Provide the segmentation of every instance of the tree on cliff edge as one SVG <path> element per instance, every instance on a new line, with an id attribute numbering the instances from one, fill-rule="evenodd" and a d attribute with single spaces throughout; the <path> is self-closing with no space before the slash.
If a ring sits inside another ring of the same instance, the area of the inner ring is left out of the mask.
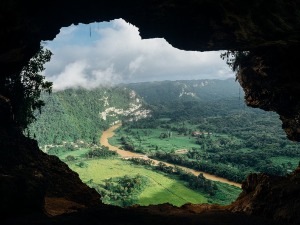
<path id="1" fill-rule="evenodd" d="M 50 60 L 52 55 L 51 50 L 45 49 L 41 46 L 39 51 L 35 55 L 22 70 L 20 74 L 15 74 L 11 76 L 6 79 L 3 92 L 5 93 L 5 96 L 9 98 L 11 102 L 15 124 L 23 130 L 27 128 L 29 124 L 35 121 L 34 111 L 38 109 L 41 113 L 41 108 L 45 105 L 44 101 L 40 100 L 40 96 L 41 92 L 47 92 L 50 94 L 52 90 L 52 82 L 46 81 L 44 76 L 40 74 L 44 69 L 44 64 Z"/>

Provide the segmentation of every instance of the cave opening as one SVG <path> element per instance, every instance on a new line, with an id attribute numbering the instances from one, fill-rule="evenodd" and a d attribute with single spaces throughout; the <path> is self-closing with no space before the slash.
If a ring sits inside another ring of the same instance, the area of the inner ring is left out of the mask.
<path id="1" fill-rule="evenodd" d="M 275 114 L 256 109 L 247 108 L 243 100 L 244 95 L 225 62 L 220 60 L 220 52 L 212 52 L 206 53 L 181 51 L 172 47 L 163 39 L 142 40 L 137 28 L 121 19 L 109 22 L 74 26 L 62 29 L 54 41 L 45 43 L 45 47 L 50 49 L 54 54 L 53 58 L 46 66 L 45 77 L 53 82 L 54 92 L 52 96 L 42 95 L 46 105 L 41 115 L 37 114 L 38 120 L 26 131 L 28 137 L 36 137 L 42 150 L 51 155 L 55 155 L 68 164 L 71 169 L 78 173 L 83 182 L 97 190 L 102 197 L 102 202 L 124 207 L 136 204 L 144 205 L 168 203 L 178 206 L 188 203 L 200 204 L 205 203 L 227 205 L 234 201 L 241 192 L 241 183 L 249 173 L 263 172 L 275 175 L 284 175 L 293 171 L 299 163 L 299 145 L 288 141 L 280 126 L 279 120 Z M 121 156 L 122 160 L 107 150 L 117 151 Z M 108 139 L 118 127 L 115 137 Z"/>
<path id="2" fill-rule="evenodd" d="M 279 224 L 300 223 L 299 210 L 300 167 L 287 176 L 273 176 L 265 174 L 250 174 L 243 184 L 243 191 L 239 198 L 229 206 L 221 208 L 214 205 L 185 205 L 179 209 L 169 205 L 142 207 L 133 207 L 127 210 L 119 207 L 99 205 L 100 194 L 82 183 L 78 176 L 56 157 L 45 154 L 39 150 L 37 142 L 20 133 L 13 116 L 10 100 L 3 91 L 7 78 L 17 78 L 22 68 L 38 50 L 41 40 L 53 40 L 60 27 L 79 22 L 105 21 L 115 18 L 123 18 L 139 27 L 143 38 L 163 37 L 170 43 L 178 48 L 187 50 L 206 51 L 225 49 L 236 51 L 249 51 L 243 68 L 237 78 L 245 93 L 245 100 L 249 106 L 277 112 L 282 122 L 282 127 L 290 140 L 300 141 L 300 107 L 298 66 L 300 18 L 300 1 L 290 1 L 274 0 L 271 5 L 268 1 L 256 0 L 251 1 L 225 0 L 212 1 L 198 0 L 176 1 L 172 0 L 162 1 L 118 1 L 51 1 L 46 5 L 36 1 L 2 0 L 0 10 L 2 32 L 0 46 L 1 51 L 0 58 L 1 71 L 0 82 L 0 200 L 1 224 L 55 224 L 93 224 L 105 223 L 124 224 L 195 224 L 200 222 L 206 224 L 238 224 L 242 221 L 246 224 L 278 224 L 272 220 L 279 220 Z M 64 212 L 77 212 L 70 215 L 54 218 L 45 217 L 45 197 L 52 200 L 46 204 L 55 203 L 58 211 L 64 208 Z M 279 148 L 285 148 L 290 144 L 280 143 Z M 94 35 L 88 28 L 87 37 Z M 276 131 L 271 135 L 275 137 L 280 133 Z M 298 155 L 296 147 L 292 153 Z M 78 210 L 85 207 L 89 209 L 82 211 Z M 253 139 L 249 139 L 249 144 L 253 144 Z M 265 220 L 261 217 L 267 217 L 271 220 Z M 240 128 L 247 123 L 240 123 Z M 166 117 L 161 121 L 170 119 Z"/>

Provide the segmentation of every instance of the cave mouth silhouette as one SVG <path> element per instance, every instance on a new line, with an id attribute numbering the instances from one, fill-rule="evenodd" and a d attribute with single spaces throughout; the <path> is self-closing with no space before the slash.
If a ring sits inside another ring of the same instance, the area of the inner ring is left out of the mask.
<path id="1" fill-rule="evenodd" d="M 101 24 L 93 23 L 95 24 L 91 24 L 85 25 L 85 29 L 84 40 L 78 44 L 73 44 L 74 39 L 73 41 L 69 36 L 70 39 L 68 40 L 68 35 L 77 30 L 76 26 L 72 26 L 67 29 L 68 30 L 63 30 L 61 31 L 62 35 L 63 35 L 67 36 L 66 39 L 70 42 L 71 42 L 71 47 L 76 47 L 76 45 L 82 46 L 86 43 L 83 42 L 92 42 L 92 43 L 96 40 L 95 35 L 93 30 L 94 28 L 92 27 L 96 27 L 96 32 L 99 32 L 100 29 L 99 26 L 102 27 L 108 31 L 112 32 L 113 31 L 110 25 L 106 24 L 108 23 Z M 239 101 L 241 101 L 241 97 L 240 88 L 236 93 L 239 99 Z M 60 47 L 60 51 L 63 51 L 63 44 L 62 40 L 61 43 L 57 45 Z M 60 39 L 60 34 L 55 38 Z M 217 57 L 219 58 L 219 52 L 216 53 Z M 87 84 L 91 81 L 86 80 L 86 84 Z M 45 46 L 50 45 L 50 49 L 52 47 L 49 43 Z M 87 55 L 91 54 L 87 50 Z M 64 57 L 58 56 L 61 59 L 66 57 Z M 225 64 L 225 62 L 223 62 L 227 69 L 229 70 Z M 108 44 L 106 41 L 106 46 L 107 48 Z M 78 51 L 82 54 L 84 52 L 80 51 Z M 220 73 L 225 75 L 225 72 Z M 140 58 L 137 56 L 135 56 L 135 58 Z M 70 88 L 69 86 L 65 86 L 65 87 Z M 138 41 L 142 41 L 139 38 Z M 61 76 L 62 78 L 63 76 L 63 72 Z M 92 54 L 92 58 L 94 54 L 95 53 Z M 111 75 L 109 74 L 104 74 L 107 75 Z M 104 35 L 103 33 L 102 31 L 102 35 Z M 186 77 L 182 77 L 183 79 Z M 122 39 L 122 38 L 123 37 L 119 38 Z M 102 48 L 98 49 L 101 50 L 101 49 Z M 70 54 L 70 52 L 67 53 Z M 128 25 L 131 26 L 133 25 Z M 57 59 L 56 62 L 58 61 Z M 73 62 L 68 62 L 71 63 Z M 68 80 L 67 83 L 69 82 Z"/>
<path id="2" fill-rule="evenodd" d="M 268 1 L 256 0 L 247 3 L 235 0 L 203 1 L 189 1 L 185 2 L 173 1 L 93 1 L 74 1 L 52 2 L 48 4 L 45 11 L 45 4 L 38 4 L 34 1 L 17 1 L 3 0 L 1 11 L 4 19 L 2 23 L 1 62 L 2 74 L 1 79 L 18 72 L 38 50 L 40 41 L 54 38 L 60 27 L 74 23 L 82 22 L 103 21 L 113 18 L 121 17 L 141 28 L 141 33 L 143 38 L 163 37 L 175 46 L 181 49 L 202 51 L 226 49 L 251 51 L 252 55 L 248 62 L 250 64 L 238 79 L 246 94 L 247 105 L 277 112 L 283 123 L 283 128 L 291 140 L 300 141 L 299 98 L 298 60 L 299 44 L 299 2 L 276 0 L 271 5 Z M 2 177 L 7 191 L 3 198 L 9 202 L 17 201 L 20 212 L 25 209 L 35 211 L 41 210 L 41 206 L 44 187 L 43 180 L 38 171 L 42 172 L 48 182 L 50 194 L 69 193 L 68 197 L 87 204 L 80 190 L 84 189 L 91 194 L 85 198 L 91 200 L 95 193 L 90 192 L 81 185 L 75 175 L 54 158 L 46 156 L 38 152 L 36 144 L 25 139 L 15 132 L 9 109 L 9 105 L 6 100 L 1 98 L 1 119 L 6 127 L 1 127 L 3 147 L 17 153 L 19 157 L 13 157 L 6 153 L 0 159 L 4 169 L 9 168 L 12 173 L 12 177 Z M 282 178 L 252 175 L 248 177 L 245 185 L 243 198 L 236 202 L 231 210 L 299 224 L 299 195 L 295 194 L 299 189 L 299 168 L 291 176 Z M 3 213 L 13 211 L 17 208 L 3 201 L 1 207 Z M 25 191 L 20 185 L 17 192 L 14 184 L 25 183 L 29 188 Z M 34 171 L 25 170 L 29 164 L 33 162 Z M 19 163 L 27 160 L 28 164 L 23 167 Z M 61 177 L 57 176 L 53 171 L 60 172 Z M 60 179 L 66 175 L 69 174 L 68 179 Z M 249 222 L 248 217 L 244 217 L 244 222 Z M 20 167 L 12 169 L 14 163 Z M 27 153 L 19 154 L 20 149 Z"/>

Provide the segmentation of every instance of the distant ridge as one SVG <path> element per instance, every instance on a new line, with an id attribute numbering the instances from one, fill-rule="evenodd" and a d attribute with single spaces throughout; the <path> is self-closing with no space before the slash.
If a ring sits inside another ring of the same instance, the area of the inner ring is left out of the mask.
<path id="1" fill-rule="evenodd" d="M 173 101 L 188 100 L 196 100 L 204 102 L 209 102 L 218 100 L 226 98 L 230 98 L 239 97 L 239 91 L 240 87 L 238 83 L 232 78 L 224 80 L 213 79 L 213 80 L 208 79 L 194 80 L 163 81 L 146 82 L 138 83 L 134 83 L 123 85 L 136 91 L 146 102 L 150 104 L 157 103 L 161 103 Z"/>

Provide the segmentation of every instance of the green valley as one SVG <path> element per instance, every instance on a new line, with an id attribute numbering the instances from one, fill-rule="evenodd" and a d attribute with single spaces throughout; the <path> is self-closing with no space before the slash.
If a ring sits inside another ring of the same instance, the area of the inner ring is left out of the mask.
<path id="1" fill-rule="evenodd" d="M 223 80 L 171 81 L 124 84 L 114 87 L 101 87 L 92 90 L 70 89 L 43 96 L 46 105 L 41 115 L 37 114 L 38 119 L 30 128 L 27 135 L 37 139 L 41 148 L 49 154 L 56 155 L 65 162 L 75 171 L 79 173 L 81 179 L 100 193 L 104 203 L 125 206 L 135 204 L 148 205 L 168 202 L 177 206 L 187 203 L 206 203 L 229 204 L 239 195 L 240 189 L 224 183 L 210 181 L 200 174 L 196 176 L 185 172 L 178 167 L 170 167 L 164 162 L 208 173 L 236 182 L 241 183 L 249 173 L 263 172 L 273 175 L 284 175 L 296 168 L 300 160 L 300 145 L 286 139 L 277 115 L 273 113 L 246 107 L 243 101 L 243 95 L 234 79 Z M 128 151 L 142 154 L 143 158 L 135 160 L 120 158 L 116 153 L 98 143 L 103 131 L 117 123 L 123 124 L 109 140 L 110 144 Z M 152 165 L 149 159 L 158 160 L 163 164 Z"/>

